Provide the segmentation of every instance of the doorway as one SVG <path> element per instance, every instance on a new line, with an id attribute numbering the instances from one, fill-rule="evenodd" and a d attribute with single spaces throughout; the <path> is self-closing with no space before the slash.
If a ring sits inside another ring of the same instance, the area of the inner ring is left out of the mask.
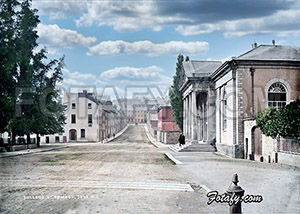
<path id="1" fill-rule="evenodd" d="M 252 144 L 252 156 L 253 160 L 258 160 L 262 161 L 262 133 L 259 127 L 253 127 L 251 132 Z"/>
<path id="2" fill-rule="evenodd" d="M 69 139 L 70 137 L 70 141 L 76 141 L 77 139 L 77 133 L 75 129 L 71 129 L 69 133 L 70 134 Z"/>

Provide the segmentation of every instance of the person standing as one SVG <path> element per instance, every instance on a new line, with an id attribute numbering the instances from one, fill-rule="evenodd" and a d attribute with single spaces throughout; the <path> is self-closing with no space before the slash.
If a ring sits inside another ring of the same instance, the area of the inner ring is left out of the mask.
<path id="1" fill-rule="evenodd" d="M 185 137 L 183 133 L 181 133 L 178 140 L 179 141 L 179 145 L 180 147 L 185 144 Z"/>

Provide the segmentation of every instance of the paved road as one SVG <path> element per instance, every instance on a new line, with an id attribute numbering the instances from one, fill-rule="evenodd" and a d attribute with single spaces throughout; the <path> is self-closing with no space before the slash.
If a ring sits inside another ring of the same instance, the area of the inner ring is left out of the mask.
<path id="1" fill-rule="evenodd" d="M 66 148 L 59 148 L 49 151 L 12 157 L 0 158 L 1 167 L 0 172 L 1 177 L 0 184 L 0 213 L 7 213 L 134 213 L 197 213 L 218 212 L 217 208 L 206 206 L 206 200 L 205 191 L 192 191 L 191 186 L 187 184 L 187 176 L 179 172 L 179 167 L 169 162 L 161 151 L 148 142 L 143 126 L 130 126 L 126 132 L 115 140 L 107 144 L 81 144 Z"/>

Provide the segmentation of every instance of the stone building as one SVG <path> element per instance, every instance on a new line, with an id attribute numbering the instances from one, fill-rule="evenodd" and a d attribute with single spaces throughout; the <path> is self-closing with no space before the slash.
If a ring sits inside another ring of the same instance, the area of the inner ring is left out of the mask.
<path id="1" fill-rule="evenodd" d="M 98 122 L 101 121 L 101 115 L 102 103 L 96 99 L 95 94 L 89 93 L 84 89 L 83 92 L 75 93 L 65 93 L 63 101 L 67 105 L 66 118 L 67 116 L 66 123 L 64 129 L 64 134 L 65 138 L 64 142 L 77 141 L 95 142 L 100 141 L 101 137 L 101 132 L 100 134 L 101 127 L 101 123 Z"/>
<path id="2" fill-rule="evenodd" d="M 147 112 L 147 126 L 150 133 L 154 139 L 157 139 L 158 122 L 158 107 L 154 106 Z"/>
<path id="3" fill-rule="evenodd" d="M 202 136 L 202 130 L 205 130 L 207 142 L 215 138 L 217 148 L 220 152 L 235 158 L 248 158 L 263 161 L 275 161 L 275 155 L 278 160 L 278 152 L 274 152 L 274 146 L 267 145 L 267 141 L 255 124 L 254 117 L 256 113 L 268 107 L 276 107 L 280 108 L 292 101 L 300 98 L 300 49 L 288 46 L 272 45 L 256 45 L 247 52 L 223 63 L 217 62 L 213 63 L 214 66 L 205 67 L 209 62 L 189 61 L 183 63 L 183 68 L 181 76 L 181 89 L 183 93 L 184 101 L 184 133 L 191 141 L 198 140 Z M 204 115 L 201 120 L 198 114 L 199 110 L 203 109 L 204 102 Z M 203 71 L 199 72 L 197 67 L 203 67 Z M 196 91 L 207 91 L 204 95 Z M 198 74 L 202 73 L 202 78 Z"/>
<path id="4" fill-rule="evenodd" d="M 215 102 L 216 96 L 215 94 L 214 83 L 211 81 L 210 76 L 222 63 L 218 61 L 184 61 L 183 64 L 183 71 L 181 77 L 181 85 L 180 89 L 183 95 L 184 111 L 183 130 L 187 141 L 193 143 L 197 142 L 202 143 L 211 143 L 214 141 L 216 133 L 215 126 L 216 122 L 215 117 Z"/>
<path id="5" fill-rule="evenodd" d="M 45 143 L 60 142 L 100 142 L 116 134 L 125 127 L 126 123 L 124 113 L 113 105 L 111 101 L 100 101 L 95 92 L 88 92 L 86 89 L 81 92 L 68 92 L 64 94 L 63 101 L 67 108 L 66 115 L 66 119 L 64 129 L 64 133 L 59 133 L 52 135 L 41 136 L 41 142 Z"/>

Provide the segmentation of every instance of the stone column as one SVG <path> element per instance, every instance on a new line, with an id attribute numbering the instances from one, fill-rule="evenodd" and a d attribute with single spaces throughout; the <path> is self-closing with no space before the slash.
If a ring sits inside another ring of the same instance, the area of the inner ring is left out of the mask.
<path id="1" fill-rule="evenodd" d="M 183 132 L 185 136 L 186 134 L 186 100 L 184 97 L 183 102 Z"/>
<path id="2" fill-rule="evenodd" d="M 190 106 L 190 111 L 189 115 L 190 119 L 190 140 L 193 140 L 193 128 L 192 130 L 193 124 L 193 113 L 192 108 L 193 106 L 192 93 L 189 94 Z"/>
<path id="3" fill-rule="evenodd" d="M 188 127 L 188 138 L 190 141 L 191 137 L 191 111 L 190 106 L 191 108 L 191 103 L 190 94 L 187 96 L 188 100 L 188 110 L 187 114 L 188 122 L 187 129 Z"/>
<path id="4" fill-rule="evenodd" d="M 192 91 L 192 140 L 197 141 L 197 119 L 196 115 L 197 115 L 196 95 L 196 91 L 194 91 L 196 90 Z"/>

